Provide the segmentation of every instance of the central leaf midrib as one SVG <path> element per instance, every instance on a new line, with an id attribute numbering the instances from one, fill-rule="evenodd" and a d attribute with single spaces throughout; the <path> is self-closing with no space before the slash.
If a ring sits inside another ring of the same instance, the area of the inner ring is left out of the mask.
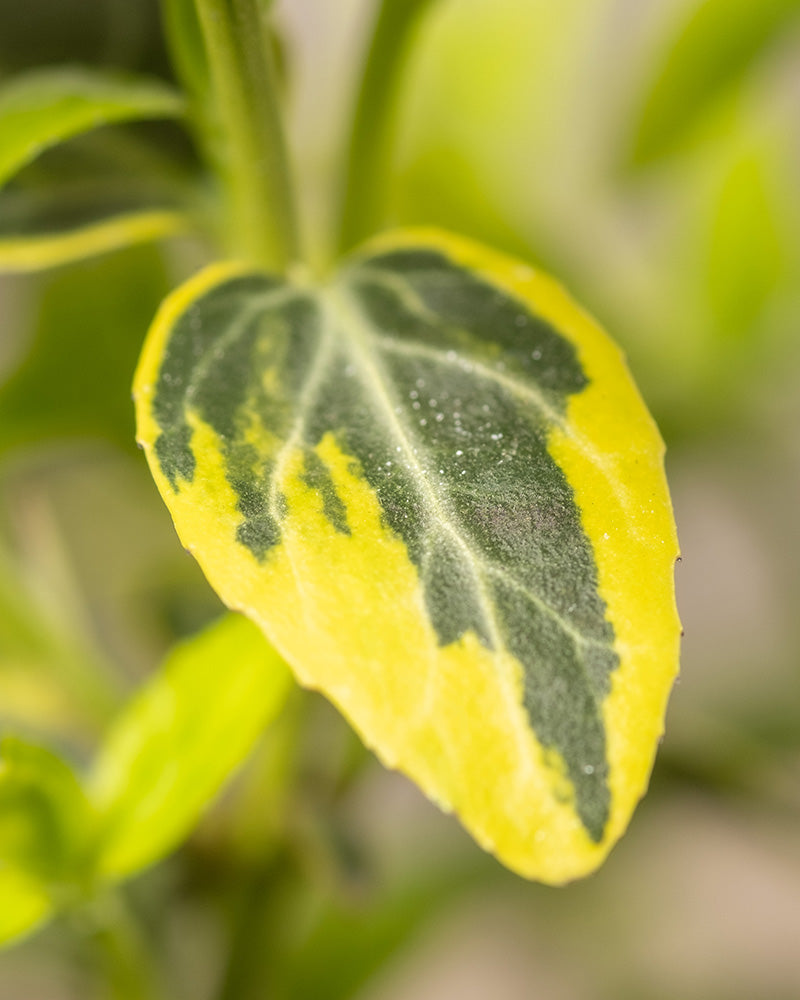
<path id="1" fill-rule="evenodd" d="M 472 369 L 488 380 L 493 381 L 536 406 L 545 418 L 556 427 L 567 438 L 575 442 L 603 475 L 617 500 L 623 508 L 630 509 L 633 503 L 632 494 L 611 466 L 607 456 L 582 434 L 548 403 L 544 396 L 516 378 L 493 370 L 479 361 L 470 359 Z M 395 292 L 409 312 L 418 319 L 433 326 L 440 324 L 440 318 L 428 308 L 406 276 L 389 273 L 361 262 L 356 271 L 370 280 Z M 388 350 L 414 357 L 415 353 L 439 360 L 444 364 L 454 365 L 459 362 L 450 359 L 438 349 L 421 344 L 398 343 L 382 337 Z M 449 329 L 469 336 L 469 332 L 462 327 L 450 325 Z M 531 312 L 529 304 L 519 299 L 520 308 L 527 312 Z"/>
<path id="2" fill-rule="evenodd" d="M 357 299 L 344 287 L 330 287 L 324 291 L 333 313 L 343 315 L 348 320 L 340 325 L 342 335 L 347 342 L 352 355 L 366 375 L 365 385 L 383 412 L 409 464 L 416 471 L 415 483 L 443 528 L 465 555 L 476 582 L 484 618 L 489 627 L 490 637 L 494 648 L 504 648 L 504 643 L 497 625 L 493 604 L 487 597 L 481 572 L 482 560 L 475 555 L 467 542 L 453 524 L 454 516 L 443 507 L 441 500 L 429 486 L 427 470 L 420 464 L 417 455 L 420 449 L 412 446 L 410 441 L 417 441 L 399 418 L 396 409 L 400 402 L 391 399 L 391 381 L 382 369 L 371 343 L 375 337 Z"/>
<path id="3" fill-rule="evenodd" d="M 513 376 L 505 375 L 490 368 L 477 359 L 469 358 L 470 369 L 489 381 L 493 381 L 534 405 L 549 422 L 557 426 L 564 434 L 571 434 L 571 429 L 561 414 L 548 403 L 542 394 Z M 400 276 L 386 274 L 373 268 L 363 267 L 361 271 L 377 284 L 381 284 L 398 294 L 402 303 L 413 316 L 433 327 L 442 327 L 442 319 L 430 310 L 407 279 Z M 420 343 L 399 342 L 387 337 L 376 335 L 386 349 L 413 357 L 417 355 L 434 359 L 445 365 L 458 365 L 458 357 L 450 358 L 441 349 Z M 447 323 L 448 329 L 469 337 L 471 333 L 462 327 Z"/>
<path id="4" fill-rule="evenodd" d="M 497 576 L 529 598 L 534 604 L 555 620 L 577 645 L 591 645 L 608 649 L 613 648 L 612 644 L 582 633 L 573 627 L 561 613 L 507 572 L 505 568 L 481 556 L 479 561 L 485 571 Z M 468 363 L 472 373 L 498 383 L 539 408 L 543 415 L 563 428 L 563 423 L 558 415 L 539 395 L 514 379 L 493 371 L 481 363 L 470 359 Z M 372 335 L 385 351 L 412 357 L 419 356 L 449 366 L 458 364 L 439 349 L 422 344 L 398 342 L 387 336 L 377 333 Z"/>

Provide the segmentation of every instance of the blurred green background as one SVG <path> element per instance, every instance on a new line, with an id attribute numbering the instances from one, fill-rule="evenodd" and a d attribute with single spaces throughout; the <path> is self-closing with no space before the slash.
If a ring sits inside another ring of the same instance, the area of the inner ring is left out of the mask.
<path id="1" fill-rule="evenodd" d="M 664 434 L 683 559 L 676 571 L 684 638 L 682 665 L 651 787 L 624 838 L 598 875 L 560 891 L 529 885 L 503 871 L 405 781 L 359 753 L 346 727 L 320 699 L 308 697 L 297 708 L 305 735 L 288 812 L 293 856 L 277 871 L 260 863 L 259 835 L 270 826 L 270 799 L 257 794 L 281 738 L 272 736 L 183 850 L 126 889 L 144 950 L 157 957 L 164 998 L 359 1000 L 741 1000 L 800 997 L 800 532 L 796 520 L 800 484 L 800 1 L 779 0 L 435 0 L 421 21 L 398 90 L 394 155 L 384 223 L 443 225 L 532 260 L 557 277 L 624 347 L 635 377 Z M 84 763 L 118 705 L 155 666 L 169 645 L 219 612 L 218 602 L 180 546 L 134 442 L 129 385 L 139 347 L 159 299 L 204 256 L 204 248 L 179 243 L 119 252 L 46 274 L 0 281 L 0 721 Z M 373 4 L 370 0 L 285 0 L 275 5 L 284 66 L 288 129 L 298 175 L 307 239 L 319 260 L 327 256 L 344 137 Z M 0 73 L 5 77 L 24 67 L 78 61 L 168 75 L 156 4 L 148 0 L 0 0 Z M 68 1000 L 108 996 L 95 931 L 76 914 L 0 957 L 0 1000 Z M 178 172 L 196 169 L 190 145 L 169 130 L 154 137 Z"/>

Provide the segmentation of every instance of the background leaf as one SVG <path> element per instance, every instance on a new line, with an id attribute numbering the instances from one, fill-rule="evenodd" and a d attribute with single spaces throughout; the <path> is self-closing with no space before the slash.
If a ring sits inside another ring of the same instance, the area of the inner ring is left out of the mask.
<path id="1" fill-rule="evenodd" d="M 751 152 L 738 157 L 732 165 L 721 189 L 709 240 L 708 281 L 709 297 L 715 320 L 726 338 L 735 341 L 747 336 L 757 326 L 781 276 L 783 255 L 781 226 L 777 214 L 777 205 L 762 158 Z"/>
<path id="2" fill-rule="evenodd" d="M 0 861 L 35 876 L 44 882 L 70 879 L 76 875 L 81 864 L 85 862 L 91 818 L 89 805 L 77 779 L 65 762 L 47 750 L 12 736 L 5 736 L 0 743 Z"/>
<path id="3" fill-rule="evenodd" d="M 15 560 L 0 546 L 0 728 L 10 732 L 23 731 L 46 743 L 49 739 L 79 745 L 89 733 L 96 732 L 117 705 L 116 694 L 96 650 L 92 649 L 65 608 L 63 601 L 57 602 L 59 612 L 65 612 L 62 619 L 53 613 L 53 603 L 48 602 Z"/>
<path id="4" fill-rule="evenodd" d="M 694 3 L 689 15 L 666 50 L 666 55 L 643 99 L 642 108 L 632 139 L 630 155 L 631 165 L 640 167 L 655 162 L 671 151 L 728 87 L 736 83 L 768 46 L 786 31 L 787 24 L 800 15 L 800 3 L 796 0 L 700 0 Z"/>
<path id="5" fill-rule="evenodd" d="M 84 134 L 44 152 L 13 177 L 0 192 L 0 270 L 17 271 L 39 270 L 138 242 L 157 238 L 190 228 L 189 214 L 198 215 L 198 172 L 185 138 L 178 130 L 163 122 L 134 125 L 119 125 Z"/>
<path id="6" fill-rule="evenodd" d="M 2 903 L 0 910 L 0 947 L 15 942 L 20 938 L 38 928 L 48 917 L 51 911 L 51 903 L 48 893 L 39 881 L 14 868 L 4 866 L 0 861 L 0 899 Z"/>
<path id="7" fill-rule="evenodd" d="M 179 93 L 158 81 L 113 75 L 85 69 L 67 68 L 31 71 L 5 83 L 0 92 L 0 185 L 46 148 L 83 132 L 118 121 L 181 116 L 185 105 Z"/>
<path id="8" fill-rule="evenodd" d="M 248 753 L 269 721 L 280 709 L 291 684 L 288 669 L 254 625 L 242 617 L 229 615 L 174 649 L 162 668 L 122 712 L 101 748 L 91 779 L 92 794 L 101 818 L 101 841 L 98 868 L 103 877 L 123 878 L 158 860 L 188 835 L 206 805 Z"/>
<path id="9" fill-rule="evenodd" d="M 111 251 L 176 235 L 188 228 L 188 218 L 176 212 L 162 211 L 143 211 L 115 216 L 63 233 L 0 239 L 0 270 L 15 273 L 34 272 L 81 260 Z"/>
<path id="10" fill-rule="evenodd" d="M 81 435 L 111 441 L 132 450 L 135 432 L 129 404 L 131 374 L 144 331 L 169 283 L 162 258 L 156 249 L 143 246 L 75 264 L 52 275 L 28 279 L 42 283 L 33 287 L 37 293 L 33 342 L 14 372 L 0 386 L 0 453 L 34 442 L 75 438 Z"/>

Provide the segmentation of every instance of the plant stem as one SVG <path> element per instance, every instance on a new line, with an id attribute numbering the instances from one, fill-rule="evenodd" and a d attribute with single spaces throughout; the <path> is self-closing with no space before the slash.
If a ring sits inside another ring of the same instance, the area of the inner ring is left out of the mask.
<path id="1" fill-rule="evenodd" d="M 382 0 L 373 33 L 352 125 L 339 224 L 339 251 L 345 251 L 377 230 L 385 219 L 387 184 L 394 144 L 396 119 L 395 104 L 399 82 L 414 29 L 419 18 L 433 0 Z"/>
<path id="2" fill-rule="evenodd" d="M 253 262 L 270 269 L 284 270 L 299 257 L 299 239 L 287 151 L 279 112 L 271 53 L 267 41 L 259 0 L 195 0 L 209 60 L 215 104 L 212 111 L 218 136 L 216 160 L 226 184 L 230 207 L 229 234 L 235 251 Z"/>
<path id="3" fill-rule="evenodd" d="M 153 958 L 122 896 L 117 892 L 109 892 L 106 896 L 96 901 L 88 910 L 90 938 L 98 957 L 99 970 L 104 979 L 108 1000 L 166 1000 L 158 977 Z"/>
<path id="4" fill-rule="evenodd" d="M 297 875 L 289 858 L 280 853 L 262 869 L 253 870 L 239 887 L 231 929 L 232 933 L 228 958 L 216 995 L 217 1000 L 277 1000 L 283 992 L 280 985 L 284 970 L 287 941 L 292 937 L 287 932 L 292 925 L 291 912 L 294 894 L 297 890 Z"/>

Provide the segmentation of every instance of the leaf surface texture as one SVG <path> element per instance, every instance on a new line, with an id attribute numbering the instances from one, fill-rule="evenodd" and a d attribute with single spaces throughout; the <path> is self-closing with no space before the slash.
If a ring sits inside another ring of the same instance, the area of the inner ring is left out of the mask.
<path id="1" fill-rule="evenodd" d="M 352 257 L 330 283 L 319 288 L 227 264 L 210 268 L 170 297 L 153 326 L 135 381 L 139 435 L 184 544 L 195 554 L 222 599 L 258 622 L 304 683 L 326 692 L 386 763 L 408 772 L 442 807 L 455 809 L 477 840 L 522 874 L 557 883 L 594 869 L 619 835 L 645 787 L 677 662 L 678 626 L 672 594 L 672 568 L 677 552 L 658 435 L 614 346 L 553 282 L 520 263 L 453 236 L 425 230 L 395 235 Z"/>

